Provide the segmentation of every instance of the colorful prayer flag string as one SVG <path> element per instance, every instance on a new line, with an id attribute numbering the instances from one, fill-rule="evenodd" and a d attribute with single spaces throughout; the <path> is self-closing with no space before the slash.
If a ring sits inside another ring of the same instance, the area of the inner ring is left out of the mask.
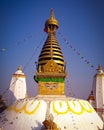
<path id="1" fill-rule="evenodd" d="M 66 77 L 65 82 L 66 89 L 69 91 L 66 91 L 66 95 L 70 96 L 75 97 L 75 93 L 73 91 L 70 83 L 69 78 Z"/>
<path id="2" fill-rule="evenodd" d="M 82 55 L 79 51 L 78 51 L 71 45 L 69 41 L 67 41 L 65 37 L 60 33 L 62 32 L 58 32 L 58 33 L 63 40 L 68 46 L 68 47 L 72 49 L 73 52 L 77 52 L 76 53 L 79 57 L 81 59 L 88 65 L 92 68 L 93 68 L 97 69 L 94 67 L 95 66 L 91 64 L 90 61 L 89 61 L 83 56 Z"/>
<path id="3" fill-rule="evenodd" d="M 37 46 L 32 55 L 28 61 L 23 68 L 23 72 L 24 71 L 32 59 L 35 55 L 43 40 L 44 40 L 46 35 L 45 35 L 42 40 L 42 41 L 41 40 L 38 46 Z"/>
<path id="4" fill-rule="evenodd" d="M 7 52 L 5 51 L 15 46 L 22 45 L 24 43 L 25 43 L 33 37 L 31 36 L 33 35 L 29 34 L 22 40 L 19 40 L 15 42 L 14 43 L 13 45 L 9 44 L 8 43 L 9 46 L 5 48 L 6 47 L 0 48 L 0 52 Z"/>

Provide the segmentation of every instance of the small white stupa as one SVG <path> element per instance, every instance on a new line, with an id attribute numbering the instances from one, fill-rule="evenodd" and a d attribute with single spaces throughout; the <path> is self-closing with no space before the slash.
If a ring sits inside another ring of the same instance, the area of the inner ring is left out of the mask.
<path id="1" fill-rule="evenodd" d="M 97 112 L 103 119 L 104 121 L 104 116 L 103 118 L 104 112 L 104 73 L 102 68 L 101 65 L 98 65 L 97 73 L 95 74 L 93 84 L 93 92 L 95 100 L 95 108 Z"/>
<path id="2" fill-rule="evenodd" d="M 24 99 L 27 95 L 26 81 L 26 77 L 22 71 L 22 68 L 20 66 L 16 69 L 18 70 L 12 75 L 12 79 L 10 84 L 10 88 L 9 89 L 12 95 L 12 100 L 11 98 L 12 103 L 16 100 L 20 99 Z"/>

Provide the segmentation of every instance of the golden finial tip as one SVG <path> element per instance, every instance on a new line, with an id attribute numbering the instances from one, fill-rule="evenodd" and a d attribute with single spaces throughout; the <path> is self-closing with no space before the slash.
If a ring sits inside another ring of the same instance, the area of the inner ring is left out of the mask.
<path id="1" fill-rule="evenodd" d="M 98 69 L 101 70 L 102 70 L 101 64 L 98 64 Z"/>
<path id="2" fill-rule="evenodd" d="M 58 22 L 55 18 L 53 9 L 51 9 L 50 11 L 50 15 L 48 19 L 47 21 L 46 19 L 45 25 L 45 29 L 47 29 L 49 25 L 53 25 L 57 27 L 58 29 Z"/>
<path id="3" fill-rule="evenodd" d="M 50 17 L 51 19 L 55 19 L 54 12 L 54 10 L 52 8 L 50 11 Z"/>
<path id="4" fill-rule="evenodd" d="M 101 64 L 99 64 L 97 69 L 96 69 L 98 73 L 102 73 L 101 74 L 103 73 L 104 74 Z"/>
<path id="5" fill-rule="evenodd" d="M 18 66 L 17 70 L 22 70 L 22 67 L 20 66 Z"/>

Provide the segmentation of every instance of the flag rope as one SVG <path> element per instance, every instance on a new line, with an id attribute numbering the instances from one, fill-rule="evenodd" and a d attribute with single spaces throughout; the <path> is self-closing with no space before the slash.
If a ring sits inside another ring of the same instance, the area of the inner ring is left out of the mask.
<path id="1" fill-rule="evenodd" d="M 62 34 L 62 33 L 58 31 L 58 33 L 59 35 L 69 48 L 78 55 L 81 60 L 82 60 L 88 65 L 92 68 L 96 69 L 92 63 L 88 60 L 78 51 L 76 51 L 78 50 L 74 48 L 68 40 L 66 40 L 66 39 Z"/>

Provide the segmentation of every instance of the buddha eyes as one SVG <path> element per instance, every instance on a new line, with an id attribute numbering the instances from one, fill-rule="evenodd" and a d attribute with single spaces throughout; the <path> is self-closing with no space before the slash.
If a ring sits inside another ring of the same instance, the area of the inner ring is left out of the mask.
<path id="1" fill-rule="evenodd" d="M 55 83 L 54 82 L 53 87 L 57 87 L 57 83 Z"/>
<path id="2" fill-rule="evenodd" d="M 45 85 L 47 88 L 51 87 L 49 88 L 53 88 L 57 87 L 57 83 L 46 83 Z"/>
<path id="3" fill-rule="evenodd" d="M 45 85 L 46 87 L 50 87 L 49 83 L 46 83 Z"/>

